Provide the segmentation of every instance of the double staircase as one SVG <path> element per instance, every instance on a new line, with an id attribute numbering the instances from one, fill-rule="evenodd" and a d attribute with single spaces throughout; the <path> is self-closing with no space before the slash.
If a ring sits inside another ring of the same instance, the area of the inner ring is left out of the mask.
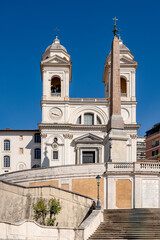
<path id="1" fill-rule="evenodd" d="M 143 209 L 124 209 L 104 210 L 104 222 L 102 222 L 94 233 L 94 234 L 90 236 L 89 240 L 96 240 L 117 239 L 145 239 L 160 240 L 160 209 L 145 209 L 141 208 Z"/>

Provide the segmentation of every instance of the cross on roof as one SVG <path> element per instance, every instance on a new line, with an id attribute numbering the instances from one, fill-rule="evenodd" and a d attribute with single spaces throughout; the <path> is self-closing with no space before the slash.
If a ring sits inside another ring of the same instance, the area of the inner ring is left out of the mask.
<path id="1" fill-rule="evenodd" d="M 57 33 L 56 34 L 55 36 L 57 36 L 59 29 L 57 27 L 53 30 Z"/>

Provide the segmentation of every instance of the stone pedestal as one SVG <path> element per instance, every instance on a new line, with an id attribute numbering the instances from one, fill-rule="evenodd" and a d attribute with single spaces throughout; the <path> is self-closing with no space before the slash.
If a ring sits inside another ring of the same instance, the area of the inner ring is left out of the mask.
<path id="1" fill-rule="evenodd" d="M 112 129 L 108 134 L 107 136 L 108 140 L 108 144 L 110 145 L 109 149 L 110 153 L 108 161 L 115 162 L 126 162 L 127 160 L 127 149 L 126 147 L 128 138 L 125 133 L 124 130 L 114 129 Z"/>

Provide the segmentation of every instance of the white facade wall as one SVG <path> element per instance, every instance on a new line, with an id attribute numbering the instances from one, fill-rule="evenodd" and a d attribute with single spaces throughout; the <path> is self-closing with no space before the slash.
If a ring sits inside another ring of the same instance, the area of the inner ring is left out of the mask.
<path id="1" fill-rule="evenodd" d="M 21 133 L 16 131 L 2 131 L 0 139 L 1 148 L 0 155 L 1 160 L 0 173 L 4 173 L 6 171 L 16 171 L 20 169 L 27 169 L 36 164 L 43 167 L 67 165 L 72 164 L 82 164 L 82 151 L 95 151 L 95 163 L 101 163 L 109 161 L 110 151 L 110 146 L 109 139 L 107 139 L 107 126 L 109 118 L 109 105 L 110 97 L 109 92 L 111 63 L 110 54 L 107 58 L 105 67 L 103 80 L 105 84 L 106 99 L 99 98 L 85 99 L 82 98 L 76 99 L 69 98 L 69 84 L 71 80 L 71 68 L 72 70 L 71 58 L 64 47 L 60 43 L 59 39 L 57 37 L 51 46 L 48 47 L 42 56 L 41 69 L 43 87 L 42 102 L 41 100 L 42 110 L 42 123 L 38 126 L 42 137 L 41 144 L 34 144 L 34 131 L 25 131 Z M 124 154 L 124 161 L 131 162 L 136 162 L 136 137 L 137 133 L 136 114 L 135 79 L 135 75 L 137 64 L 134 60 L 134 56 L 130 52 L 128 48 L 127 49 L 121 40 L 120 42 L 120 75 L 126 79 L 126 87 L 127 91 L 126 96 L 121 95 L 121 114 L 126 126 L 124 132 L 126 135 L 127 140 L 123 147 L 126 150 Z M 61 93 L 56 95 L 51 93 L 51 82 L 54 77 L 58 77 L 60 79 Z M 88 113 L 94 115 L 94 121 L 93 125 L 84 125 L 84 116 Z M 52 145 L 56 137 L 58 140 L 58 158 L 53 160 L 53 149 Z M 5 138 L 8 138 L 11 142 L 11 149 L 9 152 L 3 151 L 3 143 Z M 3 159 L 6 154 L 9 156 L 11 161 L 10 168 L 4 168 L 3 163 Z M 34 148 L 41 148 L 41 160 L 35 160 L 34 155 Z M 81 115 L 81 124 L 77 124 L 77 120 Z M 23 148 L 23 154 L 18 153 L 20 148 Z M 20 140 L 19 134 L 23 134 L 23 140 Z M 75 142 L 76 138 L 80 138 L 80 142 Z M 97 124 L 97 118 L 100 120 L 101 124 Z M 119 143 L 119 153 L 122 147 Z M 86 140 L 88 137 L 94 141 Z M 85 138 L 82 143 L 82 138 Z"/>
<path id="2" fill-rule="evenodd" d="M 16 171 L 24 169 L 28 169 L 32 168 L 32 166 L 36 164 L 40 165 L 41 164 L 41 160 L 39 159 L 35 159 L 34 153 L 34 149 L 37 148 L 41 148 L 41 143 L 35 143 L 34 134 L 39 132 L 37 131 L 17 131 L 11 130 L 13 131 L 8 130 L 0 131 L 0 174 L 2 174 L 6 172 Z M 10 167 L 4 167 L 4 156 L 9 156 L 10 158 Z M 4 149 L 4 140 L 9 140 L 10 142 L 10 149 L 9 151 L 5 150 Z"/>

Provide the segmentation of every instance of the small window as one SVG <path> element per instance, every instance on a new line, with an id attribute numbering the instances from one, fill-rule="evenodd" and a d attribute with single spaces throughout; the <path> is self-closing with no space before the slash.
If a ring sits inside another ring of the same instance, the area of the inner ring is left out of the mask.
<path id="1" fill-rule="evenodd" d="M 122 95 L 126 96 L 127 92 L 126 79 L 122 77 L 120 78 L 121 88 L 121 95 L 124 96 Z"/>
<path id="2" fill-rule="evenodd" d="M 35 143 L 41 143 L 41 138 L 39 133 L 36 133 L 35 136 Z"/>
<path id="3" fill-rule="evenodd" d="M 19 148 L 19 154 L 23 154 L 23 148 Z"/>
<path id="4" fill-rule="evenodd" d="M 53 159 L 58 159 L 58 151 L 53 151 Z"/>
<path id="5" fill-rule="evenodd" d="M 101 124 L 101 121 L 99 117 L 97 115 L 97 124 Z"/>
<path id="6" fill-rule="evenodd" d="M 4 140 L 4 149 L 5 151 L 9 151 L 10 149 L 10 140 Z"/>
<path id="7" fill-rule="evenodd" d="M 159 140 L 154 140 L 156 141 L 152 141 L 152 147 L 155 147 L 159 145 Z"/>
<path id="8" fill-rule="evenodd" d="M 76 124 L 81 124 L 81 116 L 79 116 L 77 120 Z"/>
<path id="9" fill-rule="evenodd" d="M 37 148 L 35 150 L 35 159 L 41 159 L 41 149 Z"/>
<path id="10" fill-rule="evenodd" d="M 5 168 L 10 167 L 10 156 L 4 156 L 4 167 L 7 167 Z"/>
<path id="11" fill-rule="evenodd" d="M 152 151 L 152 156 L 154 156 L 158 155 L 158 150 L 154 150 L 156 151 Z"/>
<path id="12" fill-rule="evenodd" d="M 94 115 L 89 113 L 85 114 L 84 115 L 84 125 L 94 125 Z"/>

